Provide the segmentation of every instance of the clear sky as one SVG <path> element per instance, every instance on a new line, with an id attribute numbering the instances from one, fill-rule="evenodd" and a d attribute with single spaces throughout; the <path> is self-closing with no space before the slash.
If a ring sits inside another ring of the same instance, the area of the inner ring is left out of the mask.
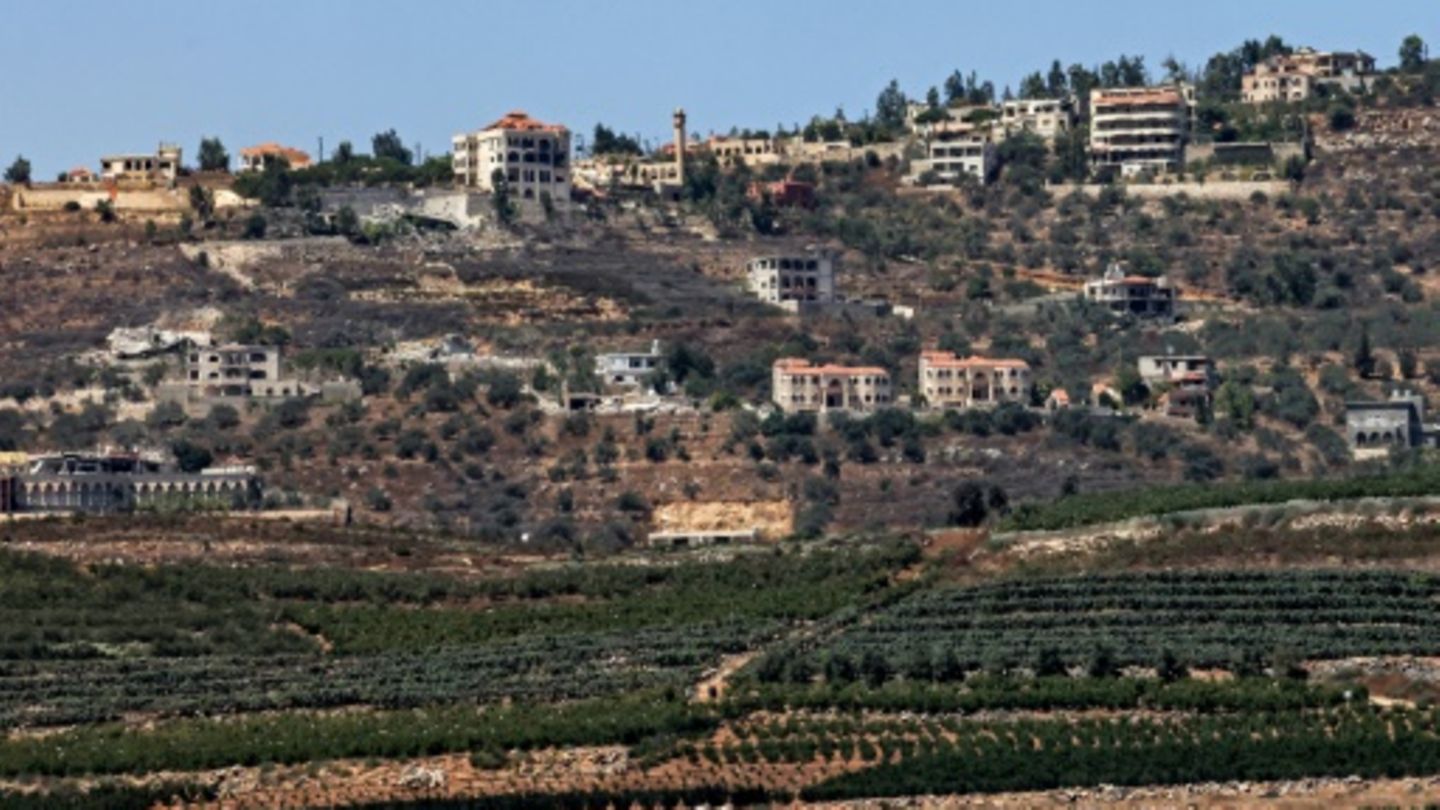
<path id="1" fill-rule="evenodd" d="M 1400 39 L 1413 32 L 1440 46 L 1440 5 L 1433 0 L 1200 0 L 1196 2 L 1039 0 L 733 0 L 705 3 L 641 0 L 244 0 L 128 0 L 0 0 L 0 166 L 23 153 L 43 180 L 76 163 L 96 168 L 101 153 L 151 150 L 161 139 L 181 144 L 190 163 L 202 134 L 219 135 L 233 154 L 242 146 L 273 139 L 313 152 L 321 136 L 328 150 L 345 138 L 367 153 L 371 134 L 390 127 L 431 154 L 446 151 L 453 132 L 477 128 L 516 107 L 588 135 L 596 121 L 649 138 L 667 137 L 671 109 L 684 105 L 696 133 L 788 125 L 843 107 L 852 118 L 873 107 L 877 92 L 893 77 L 914 97 L 956 69 L 976 71 L 1002 88 L 1056 59 L 1093 65 L 1123 53 L 1142 54 L 1153 71 L 1169 53 L 1192 67 L 1248 38 L 1278 33 L 1289 42 L 1331 49 L 1363 49 L 1392 66 Z"/>

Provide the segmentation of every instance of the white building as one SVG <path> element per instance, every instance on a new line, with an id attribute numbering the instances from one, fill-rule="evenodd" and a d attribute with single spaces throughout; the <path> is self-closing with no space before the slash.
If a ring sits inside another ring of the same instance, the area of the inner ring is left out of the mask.
<path id="1" fill-rule="evenodd" d="M 754 257 L 747 264 L 747 282 L 749 291 L 762 301 L 794 310 L 798 309 L 800 302 L 831 303 L 836 300 L 835 277 L 836 255 L 827 252 L 813 251 L 800 254 L 785 254 Z"/>
<path id="2" fill-rule="evenodd" d="M 981 184 L 988 183 L 996 169 L 995 147 L 987 129 L 980 129 L 968 124 L 953 126 L 935 125 L 926 142 L 926 158 L 912 161 L 910 180 L 918 184 L 928 174 L 939 184 L 954 185 L 969 177 Z"/>
<path id="3" fill-rule="evenodd" d="M 1311 98 L 1317 86 L 1326 85 L 1353 93 L 1365 91 L 1375 74 L 1375 59 L 1363 51 L 1347 52 L 1320 52 L 1310 48 L 1299 48 L 1293 53 L 1273 56 L 1258 64 L 1242 78 L 1242 100 L 1247 103 L 1258 104 L 1273 102 L 1297 102 Z"/>
<path id="4" fill-rule="evenodd" d="M 1183 165 L 1184 147 L 1190 136 L 1194 106 L 1194 88 L 1187 83 L 1151 87 L 1094 89 L 1090 96 L 1090 148 L 1092 169 L 1098 174 L 1119 174 L 1129 176 L 1146 171 L 1165 172 L 1177 170 Z"/>
<path id="5" fill-rule="evenodd" d="M 1144 356 L 1138 357 L 1137 368 L 1140 377 L 1148 384 L 1174 384 L 1193 381 L 1197 379 L 1203 382 L 1210 380 L 1214 371 L 1213 361 L 1207 356 L 1201 355 L 1170 355 Z"/>
<path id="6" fill-rule="evenodd" d="M 595 357 L 595 372 L 604 385 L 623 387 L 637 387 L 648 384 L 650 376 L 659 368 L 662 358 L 661 345 L 658 340 L 653 342 L 648 352 L 616 352 L 600 354 Z"/>
<path id="7" fill-rule="evenodd" d="M 494 191 L 494 178 L 498 170 L 515 198 L 527 200 L 539 199 L 546 192 L 553 201 L 569 200 L 570 194 L 570 131 L 562 125 L 542 123 L 517 109 L 478 132 L 456 135 L 452 140 L 455 181 L 460 187 Z"/>
<path id="8" fill-rule="evenodd" d="M 107 181 L 143 181 L 173 183 L 179 177 L 182 149 L 177 145 L 161 143 L 154 154 L 118 154 L 101 157 L 101 179 Z"/>
<path id="9" fill-rule="evenodd" d="M 1002 102 L 999 126 L 1006 137 L 1025 132 L 1030 132 L 1047 141 L 1052 141 L 1069 131 L 1073 123 L 1072 105 L 1069 99 L 1039 98 L 1035 99 L 1016 99 Z"/>

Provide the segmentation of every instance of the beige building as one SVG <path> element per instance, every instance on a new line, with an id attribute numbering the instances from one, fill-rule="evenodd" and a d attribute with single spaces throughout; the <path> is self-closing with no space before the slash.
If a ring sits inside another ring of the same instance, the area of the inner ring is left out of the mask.
<path id="1" fill-rule="evenodd" d="M 178 178 L 181 167 L 181 148 L 175 145 L 161 143 L 154 154 L 118 154 L 101 157 L 101 179 L 107 181 L 142 181 L 172 183 Z"/>
<path id="2" fill-rule="evenodd" d="M 816 412 L 843 411 L 868 412 L 887 407 L 892 401 L 891 379 L 887 371 L 879 367 L 859 367 L 830 364 L 814 365 L 802 358 L 780 358 L 772 366 L 772 401 L 785 412 Z"/>
<path id="3" fill-rule="evenodd" d="M 998 126 L 1007 138 L 1022 132 L 1030 132 L 1047 141 L 1052 141 L 1069 131 L 1073 124 L 1073 110 L 1069 99 L 1040 98 L 1036 99 L 1019 99 L 1002 102 Z"/>
<path id="4" fill-rule="evenodd" d="M 462 187 L 493 192 L 495 172 L 500 171 L 513 195 L 520 199 L 538 199 L 547 192 L 552 200 L 561 201 L 570 199 L 570 131 L 562 125 L 541 123 L 518 109 L 477 132 L 456 135 L 452 140 L 455 183 Z"/>
<path id="5" fill-rule="evenodd" d="M 268 142 L 245 148 L 240 151 L 239 172 L 263 171 L 268 165 L 281 161 L 290 169 L 302 169 L 311 166 L 311 158 L 306 152 L 273 142 Z"/>
<path id="6" fill-rule="evenodd" d="M 1310 48 L 1301 48 L 1290 54 L 1273 56 L 1258 64 L 1242 78 L 1242 100 L 1247 103 L 1294 102 L 1306 100 L 1313 95 L 1317 86 L 1326 85 L 1353 93 L 1365 91 L 1375 72 L 1375 59 L 1362 51 L 1348 52 L 1320 52 Z"/>
<path id="7" fill-rule="evenodd" d="M 297 380 L 284 378 L 279 347 L 248 345 L 228 345 L 190 351 L 188 358 L 186 377 L 191 399 L 266 398 L 286 398 L 306 395 L 305 386 Z"/>
<path id="8" fill-rule="evenodd" d="M 989 182 L 996 169 L 995 147 L 991 139 L 989 127 L 979 127 L 958 121 L 955 125 L 937 125 L 931 129 L 925 145 L 927 157 L 911 162 L 910 182 L 919 184 L 927 175 L 940 184 L 955 185 L 967 177 L 982 185 Z"/>
<path id="9" fill-rule="evenodd" d="M 835 278 L 836 255 L 823 251 L 812 251 L 798 254 L 769 255 L 752 258 L 746 265 L 748 290 L 762 301 L 782 306 L 788 304 L 797 305 L 801 302 L 830 303 L 836 301 Z"/>
<path id="10" fill-rule="evenodd" d="M 990 407 L 1007 402 L 1028 405 L 1031 387 L 1031 371 L 1027 362 L 1017 359 L 994 359 L 975 356 L 961 358 L 950 352 L 936 351 L 921 352 L 919 363 L 919 380 L 921 393 L 931 408 L 965 408 Z"/>
<path id="11" fill-rule="evenodd" d="M 774 138 L 738 138 L 718 136 L 709 138 L 705 147 L 717 160 L 722 167 L 730 167 L 743 163 L 752 167 L 779 164 L 783 156 L 783 150 Z"/>
<path id="12" fill-rule="evenodd" d="M 1146 171 L 1165 172 L 1177 170 L 1183 165 L 1184 147 L 1190 136 L 1194 106 L 1193 86 L 1182 84 L 1137 88 L 1109 88 L 1092 90 L 1090 97 L 1090 148 L 1092 169 L 1098 174 L 1118 174 L 1128 176 Z"/>
<path id="13" fill-rule="evenodd" d="M 1172 384 L 1197 381 L 1208 382 L 1214 373 L 1214 366 L 1211 359 L 1204 355 L 1172 355 L 1142 356 L 1137 359 L 1137 369 L 1140 377 L 1148 384 Z"/>

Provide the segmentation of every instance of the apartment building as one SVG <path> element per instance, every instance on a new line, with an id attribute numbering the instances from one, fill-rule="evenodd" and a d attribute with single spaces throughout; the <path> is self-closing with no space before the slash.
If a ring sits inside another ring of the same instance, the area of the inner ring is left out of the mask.
<path id="1" fill-rule="evenodd" d="M 227 345 L 204 349 L 193 349 L 188 356 L 186 380 L 191 400 L 239 399 L 279 399 L 302 396 L 308 393 L 305 386 L 297 380 L 284 378 L 280 348 L 272 346 L 244 345 Z"/>
<path id="2" fill-rule="evenodd" d="M 526 200 L 538 199 L 546 192 L 553 201 L 569 200 L 570 196 L 570 132 L 564 125 L 543 123 L 516 109 L 478 132 L 457 134 L 452 140 L 452 159 L 456 185 L 487 192 L 494 191 L 497 170 L 515 198 Z"/>
<path id="3" fill-rule="evenodd" d="M 1027 362 L 1017 359 L 995 359 L 976 356 L 961 358 L 951 352 L 937 351 L 926 351 L 921 353 L 919 361 L 919 376 L 920 390 L 930 408 L 980 408 L 991 407 L 1007 402 L 1028 405 L 1031 389 L 1031 371 Z"/>
<path id="4" fill-rule="evenodd" d="M 795 310 L 801 302 L 830 303 L 836 301 L 835 270 L 838 258 L 835 254 L 823 251 L 810 251 L 806 253 L 770 255 L 753 258 L 747 262 L 746 270 L 748 290 L 762 301 Z"/>
<path id="5" fill-rule="evenodd" d="M 182 150 L 178 145 L 161 143 L 154 154 L 135 153 L 131 154 L 115 154 L 101 157 L 101 179 L 105 181 L 121 181 L 174 183 L 180 174 Z"/>
<path id="6" fill-rule="evenodd" d="M 1047 141 L 1052 141 L 1068 132 L 1074 124 L 1073 106 L 1070 99 L 1041 98 L 1037 99 L 1018 99 L 1001 102 L 999 128 L 1007 138 L 1023 132 L 1030 132 Z"/>
<path id="7" fill-rule="evenodd" d="M 238 171 L 243 172 L 263 171 L 269 165 L 282 162 L 289 169 L 299 169 L 308 168 L 311 164 L 311 157 L 304 151 L 272 142 L 268 142 L 244 148 L 240 152 L 240 163 Z"/>
<path id="8" fill-rule="evenodd" d="M 1169 172 L 1183 167 L 1184 147 L 1191 133 L 1194 105 L 1194 88 L 1187 83 L 1151 87 L 1094 89 L 1090 95 L 1090 148 L 1092 172 L 1102 176 L 1129 176 L 1145 172 Z"/>
<path id="9" fill-rule="evenodd" d="M 925 145 L 926 157 L 911 162 L 910 182 L 919 183 L 928 178 L 945 185 L 956 185 L 966 176 L 983 185 L 989 182 L 997 167 L 994 144 L 991 139 L 989 128 L 981 128 L 967 122 L 958 122 L 953 125 L 936 125 L 931 129 Z"/>
<path id="10" fill-rule="evenodd" d="M 1242 100 L 1247 103 L 1296 102 L 1310 98 L 1321 85 L 1342 89 L 1350 93 L 1363 92 L 1372 80 L 1375 72 L 1375 59 L 1363 51 L 1345 52 L 1323 52 L 1308 48 L 1300 48 L 1292 53 L 1273 56 L 1258 64 L 1242 78 Z"/>
<path id="11" fill-rule="evenodd" d="M 1166 277 L 1155 277 L 1127 275 L 1118 264 L 1111 264 L 1100 279 L 1093 279 L 1085 283 L 1083 291 L 1084 300 L 1109 309 L 1116 314 L 1128 314 L 1140 317 L 1173 318 L 1176 311 L 1176 291 Z"/>
<path id="12" fill-rule="evenodd" d="M 815 365 L 802 358 L 780 358 L 772 365 L 772 401 L 785 412 L 812 412 L 821 413 L 835 411 L 869 412 L 889 406 L 892 401 L 892 389 L 889 373 L 881 367 L 849 366 L 833 364 Z"/>

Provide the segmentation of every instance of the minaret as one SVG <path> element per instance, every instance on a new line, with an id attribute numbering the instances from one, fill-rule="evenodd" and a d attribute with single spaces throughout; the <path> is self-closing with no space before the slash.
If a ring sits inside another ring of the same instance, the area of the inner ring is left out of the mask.
<path id="1" fill-rule="evenodd" d="M 675 158 L 677 173 L 677 181 L 682 187 L 685 182 L 685 167 L 687 139 L 686 134 L 686 115 L 683 108 L 676 108 L 672 118 L 674 133 Z"/>

